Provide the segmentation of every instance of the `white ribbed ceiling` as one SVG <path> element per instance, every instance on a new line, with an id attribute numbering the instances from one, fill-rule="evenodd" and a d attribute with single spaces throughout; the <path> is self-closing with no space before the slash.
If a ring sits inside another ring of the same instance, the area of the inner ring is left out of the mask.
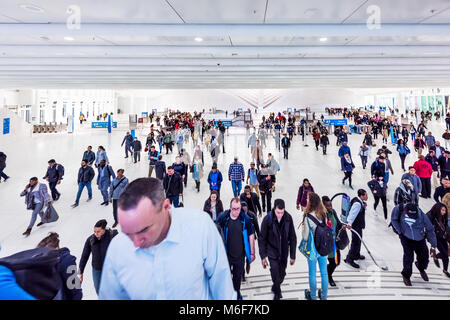
<path id="1" fill-rule="evenodd" d="M 107 0 L 37 0 L 27 1 L 1 0 L 0 5 L 0 88 L 82 88 L 269 88 L 314 87 L 378 88 L 385 87 L 444 87 L 450 84 L 450 0 L 306 0 Z M 67 29 L 68 7 L 76 4 L 81 10 L 81 29 L 73 30 Z M 373 5 L 380 7 L 381 29 L 370 30 L 366 25 L 369 15 L 366 10 Z M 201 37 L 203 41 L 196 41 L 195 37 Z"/>

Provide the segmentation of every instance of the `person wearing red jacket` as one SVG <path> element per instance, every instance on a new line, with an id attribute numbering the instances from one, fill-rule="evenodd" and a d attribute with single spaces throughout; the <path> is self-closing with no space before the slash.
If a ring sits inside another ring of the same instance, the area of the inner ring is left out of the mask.
<path id="1" fill-rule="evenodd" d="M 419 160 L 414 163 L 414 168 L 416 171 L 416 175 L 420 178 L 422 185 L 422 192 L 420 196 L 424 198 L 431 198 L 431 178 L 433 171 L 432 167 L 425 159 L 423 155 L 421 155 L 420 157 L 419 155 Z"/>

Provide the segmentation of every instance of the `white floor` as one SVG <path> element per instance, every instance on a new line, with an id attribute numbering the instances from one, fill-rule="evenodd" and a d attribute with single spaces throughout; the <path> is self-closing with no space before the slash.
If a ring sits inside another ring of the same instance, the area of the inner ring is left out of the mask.
<path id="1" fill-rule="evenodd" d="M 112 206 L 100 206 L 102 199 L 99 190 L 93 187 L 93 200 L 88 203 L 86 189 L 83 194 L 78 208 L 71 209 L 77 192 L 76 178 L 82 155 L 87 145 L 97 146 L 102 144 L 106 149 L 113 169 L 125 168 L 125 174 L 130 180 L 146 176 L 148 171 L 148 162 L 144 157 L 139 164 L 133 164 L 131 158 L 125 159 L 121 143 L 126 130 L 114 131 L 111 135 L 101 129 L 92 130 L 84 129 L 75 134 L 44 134 L 25 140 L 0 139 L 0 150 L 8 154 L 6 173 L 12 177 L 8 182 L 0 184 L 0 231 L 1 257 L 33 247 L 51 231 L 59 232 L 62 246 L 67 246 L 79 261 L 85 240 L 93 232 L 93 226 L 98 219 L 106 218 L 112 224 Z M 307 136 L 309 147 L 304 147 L 299 136 L 294 136 L 294 143 L 290 150 L 289 160 L 283 160 L 283 155 L 276 150 L 273 139 L 269 139 L 264 155 L 271 151 L 280 162 L 281 170 L 277 176 L 277 187 L 272 199 L 281 198 L 286 201 L 287 209 L 298 225 L 301 213 L 295 209 L 297 192 L 303 178 L 307 177 L 318 194 L 331 196 L 339 192 L 347 192 L 353 197 L 359 187 L 368 190 L 367 183 L 370 177 L 370 165 L 377 150 L 373 150 L 367 169 L 363 171 L 357 152 L 363 139 L 362 135 L 353 134 L 348 137 L 356 167 L 353 177 L 355 192 L 341 184 L 342 175 L 334 135 L 329 136 L 331 144 L 326 156 L 315 150 L 311 136 Z M 48 161 L 52 157 L 65 166 L 66 174 L 64 181 L 58 188 L 63 197 L 54 205 L 61 217 L 58 222 L 34 228 L 28 239 L 22 236 L 29 222 L 30 212 L 26 210 L 23 198 L 19 194 L 32 176 L 44 177 Z M 390 271 L 381 276 L 388 275 L 397 282 L 401 282 L 402 250 L 398 238 L 387 226 L 382 216 L 381 202 L 376 218 L 369 209 L 364 239 L 379 264 L 388 266 Z M 250 160 L 250 156 L 244 128 L 231 128 L 225 142 L 226 153 L 219 156 L 219 167 L 226 180 L 229 165 L 237 154 L 247 170 Z M 450 291 L 432 287 L 439 284 L 450 288 L 450 280 L 431 262 L 428 269 L 436 283 L 422 284 L 419 278 L 413 278 L 413 287 L 410 291 L 412 295 L 386 295 L 381 297 L 398 299 L 425 298 L 430 290 L 449 299 Z M 249 280 L 243 286 L 243 296 L 253 299 L 271 299 L 269 270 L 263 270 L 259 258 L 252 265 Z M 363 288 L 345 285 L 355 277 L 347 275 L 355 270 L 342 263 L 336 271 L 339 288 L 330 290 L 330 298 L 343 298 L 350 293 L 365 299 L 371 287 L 363 282 Z M 194 183 L 190 176 L 184 199 L 185 206 L 201 209 L 208 196 L 208 187 L 205 174 L 200 193 L 196 192 Z M 395 174 L 390 177 L 388 193 L 391 200 L 403 172 L 400 167 L 400 160 L 394 147 L 389 144 L 392 154 L 390 158 Z M 287 279 L 283 289 L 292 286 L 285 299 L 303 299 L 303 289 L 307 287 L 307 281 L 292 283 Z M 93 286 L 89 261 L 85 273 L 83 288 L 84 299 L 97 299 Z M 287 267 L 288 277 L 307 273 L 306 259 L 298 252 L 295 265 Z M 222 199 L 226 207 L 232 196 L 231 184 L 225 180 L 222 187 Z M 437 138 L 443 134 L 444 122 L 433 122 L 429 127 Z M 361 263 L 362 271 L 373 272 L 373 263 L 365 253 L 367 259 Z M 420 199 L 421 209 L 427 212 L 435 201 Z M 176 153 L 163 156 L 167 164 L 173 163 Z M 209 155 L 205 154 L 205 170 L 209 170 L 212 163 Z M 407 159 L 407 166 L 417 160 L 414 152 Z M 146 131 L 136 130 L 141 141 L 145 141 Z M 341 201 L 335 200 L 333 204 L 339 213 Z M 368 208 L 372 208 L 373 199 L 370 195 Z M 389 214 L 393 205 L 392 199 L 388 204 Z M 258 285 L 258 277 L 265 280 Z M 382 146 L 380 137 L 377 148 Z M 342 275 L 342 282 L 338 275 Z"/>

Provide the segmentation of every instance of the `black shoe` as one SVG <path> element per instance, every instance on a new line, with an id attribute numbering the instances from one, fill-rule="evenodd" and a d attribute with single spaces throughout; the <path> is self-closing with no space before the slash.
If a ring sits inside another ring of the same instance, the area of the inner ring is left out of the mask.
<path id="1" fill-rule="evenodd" d="M 112 228 L 116 228 L 118 224 L 118 222 L 115 222 L 112 226 Z"/>
<path id="2" fill-rule="evenodd" d="M 55 200 L 53 201 L 58 201 L 61 195 L 62 194 L 58 194 Z"/>
<path id="3" fill-rule="evenodd" d="M 108 206 L 109 205 L 109 201 L 106 201 L 105 204 L 105 206 Z"/>
<path id="4" fill-rule="evenodd" d="M 74 208 L 78 206 L 80 204 L 76 203 L 70 206 L 73 208 Z"/>
<path id="5" fill-rule="evenodd" d="M 280 300 L 281 298 L 281 294 L 275 294 L 273 300 Z"/>
<path id="6" fill-rule="evenodd" d="M 329 276 L 328 279 L 330 286 L 335 287 L 336 285 L 336 284 L 333 279 L 332 276 Z"/>
<path id="7" fill-rule="evenodd" d="M 419 270 L 421 276 L 424 281 L 428 282 L 429 280 L 427 273 L 426 274 L 425 270 L 421 271 L 418 266 L 418 262 L 416 260 L 415 264 L 416 266 Z"/>
<path id="8" fill-rule="evenodd" d="M 412 286 L 412 284 L 410 280 L 410 278 L 408 278 L 402 275 L 403 281 L 406 287 L 407 286 Z"/>
<path id="9" fill-rule="evenodd" d="M 435 264 L 438 268 L 440 268 L 440 264 L 438 259 L 436 258 L 433 259 L 433 260 Z"/>
<path id="10" fill-rule="evenodd" d="M 249 274 L 250 270 L 250 263 L 247 263 L 246 268 L 246 273 Z"/>
<path id="11" fill-rule="evenodd" d="M 37 224 L 37 228 L 38 227 L 44 224 L 44 222 L 40 222 Z"/>
<path id="12" fill-rule="evenodd" d="M 365 260 L 365 256 L 361 255 L 360 255 L 358 260 Z"/>
<path id="13" fill-rule="evenodd" d="M 353 261 L 348 259 L 345 259 L 344 262 L 355 268 L 357 268 L 357 269 L 361 267 Z"/>
<path id="14" fill-rule="evenodd" d="M 449 278 L 450 278 L 450 274 L 447 270 L 443 270 L 443 273 Z"/>
<path id="15" fill-rule="evenodd" d="M 89 197 L 87 200 L 88 203 L 91 199 L 92 201 L 92 197 Z"/>
<path id="16" fill-rule="evenodd" d="M 9 175 L 8 177 L 4 179 L 4 183 L 5 182 L 9 179 L 10 179 Z"/>
<path id="17" fill-rule="evenodd" d="M 123 158 L 128 158 L 128 156 L 127 156 Z"/>
<path id="18" fill-rule="evenodd" d="M 22 235 L 26 236 L 27 238 L 30 234 L 32 229 L 28 228 Z"/>

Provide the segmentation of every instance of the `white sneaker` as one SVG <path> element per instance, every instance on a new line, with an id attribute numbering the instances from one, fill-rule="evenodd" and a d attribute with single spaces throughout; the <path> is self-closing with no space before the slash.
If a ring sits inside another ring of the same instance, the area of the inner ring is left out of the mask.
<path id="1" fill-rule="evenodd" d="M 378 217 L 378 214 L 376 210 L 374 209 L 373 208 L 373 213 L 375 217 Z"/>

